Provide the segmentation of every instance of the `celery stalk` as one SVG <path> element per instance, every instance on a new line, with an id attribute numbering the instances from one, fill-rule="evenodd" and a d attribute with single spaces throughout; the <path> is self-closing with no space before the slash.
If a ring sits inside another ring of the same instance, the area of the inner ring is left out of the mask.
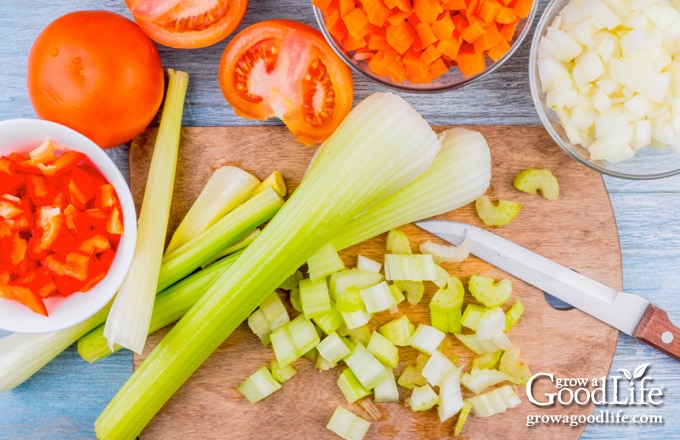
<path id="1" fill-rule="evenodd" d="M 440 148 L 440 142 L 426 121 L 400 97 L 392 93 L 375 93 L 359 103 L 321 147 L 317 161 L 288 200 L 256 239 L 159 343 L 114 397 L 95 422 L 95 431 L 100 438 L 132 438 L 140 432 L 181 385 L 268 295 L 320 248 L 340 232 L 352 219 L 382 198 L 397 191 L 416 178 L 429 167 Z"/>
<path id="2" fill-rule="evenodd" d="M 105 334 L 111 348 L 117 343 L 140 354 L 146 341 L 165 241 L 179 147 L 180 133 L 185 96 L 188 83 L 188 73 L 168 69 L 168 87 L 155 146 L 152 155 L 147 182 L 139 215 L 137 241 L 132 264 L 115 298 L 106 322 Z"/>

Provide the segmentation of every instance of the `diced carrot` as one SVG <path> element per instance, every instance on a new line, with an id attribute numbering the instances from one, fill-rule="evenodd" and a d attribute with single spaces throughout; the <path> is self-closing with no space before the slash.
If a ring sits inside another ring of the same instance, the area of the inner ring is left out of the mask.
<path id="1" fill-rule="evenodd" d="M 443 10 L 440 0 L 413 0 L 413 8 L 416 15 L 421 22 L 432 23 L 436 21 L 439 15 Z"/>
<path id="2" fill-rule="evenodd" d="M 431 25 L 432 31 L 436 37 L 440 40 L 445 40 L 450 38 L 454 35 L 455 26 L 454 22 L 450 14 L 442 14 L 442 16 Z"/>
<path id="3" fill-rule="evenodd" d="M 436 46 L 438 51 L 447 57 L 452 60 L 456 60 L 458 56 L 461 45 L 461 41 L 455 38 L 449 38 L 451 39 L 443 40 L 439 41 Z"/>
<path id="4" fill-rule="evenodd" d="M 387 19 L 387 22 L 392 25 L 396 25 L 406 20 L 410 17 L 411 13 L 409 12 L 401 11 L 400 11 L 392 13 Z"/>
<path id="5" fill-rule="evenodd" d="M 412 27 L 405 20 L 396 25 L 391 25 L 386 28 L 386 38 L 391 47 L 395 49 L 397 53 L 401 54 L 405 53 L 415 40 L 416 34 Z"/>
<path id="6" fill-rule="evenodd" d="M 346 50 L 350 52 L 355 51 L 362 49 L 366 47 L 366 42 L 363 38 L 357 39 L 348 34 L 343 40 L 343 46 Z"/>
<path id="7" fill-rule="evenodd" d="M 501 39 L 498 44 L 488 49 L 486 53 L 492 61 L 497 61 L 505 55 L 509 51 L 511 47 L 509 43 L 505 39 Z"/>
<path id="8" fill-rule="evenodd" d="M 385 50 L 390 47 L 385 36 L 385 32 L 381 29 L 382 33 L 376 33 L 370 34 L 367 38 L 367 46 L 369 50 L 374 51 Z"/>
<path id="9" fill-rule="evenodd" d="M 334 36 L 337 40 L 342 41 L 348 35 L 347 29 L 344 22 L 341 18 L 338 10 L 333 10 L 326 13 L 325 17 L 325 21 L 326 27 L 330 34 Z"/>
<path id="10" fill-rule="evenodd" d="M 397 52 L 393 49 L 389 49 L 389 50 L 385 52 L 385 55 L 382 61 L 382 64 L 389 77 L 395 82 L 399 83 L 405 81 L 405 69 L 401 58 Z"/>
<path id="11" fill-rule="evenodd" d="M 456 62 L 461 72 L 466 76 L 472 76 L 482 72 L 486 66 L 485 57 L 484 53 L 475 52 L 471 44 L 463 44 L 460 49 L 457 57 Z"/>
<path id="12" fill-rule="evenodd" d="M 311 2 L 313 6 L 314 6 L 323 11 L 327 10 L 331 7 L 331 3 L 335 0 L 312 0 Z"/>
<path id="13" fill-rule="evenodd" d="M 462 31 L 461 35 L 464 41 L 469 42 L 467 43 L 472 43 L 482 36 L 486 32 L 482 26 L 479 22 L 475 20 L 470 22 L 468 26 L 464 29 Z"/>
<path id="14" fill-rule="evenodd" d="M 477 52 L 483 52 L 488 50 L 496 45 L 501 41 L 505 41 L 503 37 L 498 30 L 496 24 L 491 24 L 485 27 L 485 33 L 473 43 L 474 50 Z"/>
<path id="15" fill-rule="evenodd" d="M 370 30 L 368 18 L 362 9 L 356 8 L 341 18 L 343 20 L 350 36 L 356 40 L 360 40 L 370 32 Z"/>
<path id="16" fill-rule="evenodd" d="M 441 57 L 442 54 L 437 49 L 435 45 L 431 45 L 422 52 L 420 56 L 422 62 L 427 65 L 431 65 L 434 62 Z"/>
<path id="17" fill-rule="evenodd" d="M 444 10 L 451 11 L 459 11 L 466 10 L 467 6 L 465 0 L 446 0 L 442 2 L 442 6 Z"/>
<path id="18" fill-rule="evenodd" d="M 396 8 L 403 12 L 412 12 L 413 8 L 412 10 L 411 0 L 396 0 Z"/>
<path id="19" fill-rule="evenodd" d="M 380 0 L 363 0 L 362 4 L 363 4 L 365 12 L 369 22 L 374 25 L 380 27 L 384 26 L 387 19 L 391 12 L 389 8 Z"/>
<path id="20" fill-rule="evenodd" d="M 449 67 L 440 57 L 430 65 L 429 69 L 430 73 L 433 78 L 438 78 L 448 72 Z"/>
<path id="21" fill-rule="evenodd" d="M 499 30 L 499 31 L 506 41 L 511 42 L 514 37 L 519 21 L 516 21 L 512 23 L 502 24 Z"/>
<path id="22" fill-rule="evenodd" d="M 478 16 L 483 22 L 490 23 L 496 20 L 497 15 L 503 6 L 495 0 L 482 0 L 479 6 Z"/>
<path id="23" fill-rule="evenodd" d="M 423 63 L 417 53 L 412 50 L 408 50 L 403 57 L 403 61 L 405 68 L 407 81 L 417 83 L 421 83 L 428 82 L 429 78 L 429 66 Z"/>
<path id="24" fill-rule="evenodd" d="M 355 5 L 354 0 L 338 0 L 338 11 L 340 15 L 340 17 L 343 17 L 349 13 L 354 9 L 355 9 Z"/>
<path id="25" fill-rule="evenodd" d="M 434 34 L 430 24 L 422 22 L 414 26 L 416 32 L 421 44 L 424 49 L 429 46 L 438 40 L 437 36 Z"/>
<path id="26" fill-rule="evenodd" d="M 502 6 L 498 11 L 495 18 L 495 22 L 503 24 L 512 23 L 518 20 L 518 15 L 516 11 L 510 7 Z"/>
<path id="27" fill-rule="evenodd" d="M 519 18 L 526 18 L 528 17 L 532 7 L 535 0 L 515 0 L 510 4 L 513 8 L 517 14 Z"/>

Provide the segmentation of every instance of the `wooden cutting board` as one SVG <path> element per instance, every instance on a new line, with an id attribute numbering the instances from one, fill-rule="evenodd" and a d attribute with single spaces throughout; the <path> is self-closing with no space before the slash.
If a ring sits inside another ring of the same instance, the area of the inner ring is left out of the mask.
<path id="1" fill-rule="evenodd" d="M 541 126 L 481 126 L 472 128 L 484 134 L 491 148 L 493 172 L 492 185 L 488 192 L 492 199 L 507 198 L 523 205 L 519 215 L 509 224 L 493 230 L 499 234 L 613 287 L 622 288 L 621 256 L 615 220 L 606 189 L 600 175 L 580 165 L 559 150 Z M 249 404 L 235 389 L 247 376 L 273 359 L 273 352 L 262 345 L 244 324 L 227 339 L 165 406 L 142 433 L 142 440 L 163 439 L 329 439 L 338 438 L 324 427 L 335 407 L 340 404 L 365 417 L 369 417 L 360 406 L 347 404 L 335 385 L 340 368 L 320 373 L 305 359 L 295 362 L 298 374 L 279 391 L 256 405 Z M 224 164 L 238 165 L 264 179 L 276 168 L 283 173 L 291 190 L 297 186 L 313 153 L 311 149 L 295 142 L 284 127 L 183 127 L 169 232 L 173 230 L 197 195 L 213 169 Z M 547 304 L 541 291 L 513 278 L 514 296 L 524 301 L 525 315 L 508 336 L 522 348 L 522 356 L 534 373 L 545 372 L 564 378 L 599 378 L 608 375 L 617 340 L 617 332 L 577 310 L 559 311 Z M 577 439 L 585 426 L 547 425 L 530 428 L 526 426 L 527 415 L 587 415 L 593 413 L 594 406 L 570 406 L 538 407 L 528 401 L 524 387 L 517 387 L 523 404 L 502 414 L 486 419 L 469 418 L 461 438 L 478 439 L 502 438 L 515 439 Z M 376 404 L 380 414 L 367 433 L 366 439 L 440 439 L 452 437 L 456 418 L 440 424 L 436 411 L 413 413 L 402 403 Z M 549 201 L 539 196 L 520 193 L 512 188 L 512 179 L 519 170 L 533 166 L 550 168 L 560 181 L 561 193 L 559 200 Z M 131 186 L 139 209 L 156 132 L 150 129 L 132 143 L 130 158 Z M 446 266 L 450 271 L 464 280 L 473 273 L 490 274 L 498 279 L 508 275 L 472 257 L 463 263 Z M 380 258 L 385 244 L 383 235 L 342 253 L 346 263 L 353 266 L 358 252 Z M 471 205 L 441 216 L 481 225 Z M 428 322 L 427 307 L 402 306 L 413 322 Z M 405 228 L 415 245 L 432 237 L 409 224 Z M 163 335 L 162 331 L 150 337 L 145 351 L 134 359 L 136 367 Z M 416 356 L 413 351 L 403 350 L 398 372 Z M 462 365 L 469 357 L 468 351 L 458 348 Z M 426 304 L 433 291 L 429 289 L 422 304 Z M 391 316 L 381 316 L 377 322 L 383 322 Z"/>

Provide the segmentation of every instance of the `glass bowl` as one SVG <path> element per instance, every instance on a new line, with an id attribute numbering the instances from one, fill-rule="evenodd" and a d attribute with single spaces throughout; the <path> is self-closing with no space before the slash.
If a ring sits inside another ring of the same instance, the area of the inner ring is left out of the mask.
<path id="1" fill-rule="evenodd" d="M 68 150 L 75 150 L 84 153 L 114 187 L 122 207 L 124 232 L 118 244 L 113 261 L 105 277 L 85 293 L 76 292 L 66 297 L 57 296 L 44 299 L 49 316 L 44 316 L 33 311 L 15 301 L 0 297 L 0 328 L 11 332 L 32 333 L 42 333 L 56 331 L 73 326 L 89 318 L 106 306 L 118 290 L 131 265 L 135 247 L 137 234 L 136 211 L 132 195 L 124 177 L 106 152 L 85 136 L 65 126 L 50 121 L 35 119 L 8 119 L 0 122 L 0 156 L 6 156 L 13 152 L 27 152 L 36 147 L 46 139 L 50 139 L 62 145 Z"/>
<path id="2" fill-rule="evenodd" d="M 463 86 L 484 77 L 495 70 L 508 60 L 516 51 L 529 32 L 538 8 L 539 0 L 533 0 L 528 16 L 520 19 L 516 27 L 507 52 L 495 61 L 491 60 L 487 55 L 485 59 L 485 68 L 479 73 L 467 76 L 463 74 L 457 66 L 453 65 L 444 74 L 433 80 L 425 83 L 405 81 L 395 82 L 388 76 L 381 76 L 372 71 L 366 59 L 357 59 L 353 51 L 345 51 L 342 44 L 330 33 L 326 25 L 324 12 L 315 6 L 313 8 L 317 24 L 330 46 L 336 53 L 349 67 L 362 76 L 388 88 L 411 93 L 431 93 L 447 91 Z"/>
<path id="3" fill-rule="evenodd" d="M 546 34 L 548 30 L 570 0 L 552 0 L 545 9 L 536 27 L 530 50 L 529 67 L 529 80 L 532 99 L 541 122 L 557 145 L 572 157 L 584 165 L 605 175 L 626 179 L 641 180 L 647 180 L 667 177 L 680 173 L 680 152 L 668 146 L 646 146 L 636 150 L 635 155 L 630 158 L 622 160 L 604 160 L 593 158 L 587 148 L 580 144 L 572 143 L 555 110 L 546 104 L 546 94 L 543 90 L 538 66 L 539 44 Z"/>

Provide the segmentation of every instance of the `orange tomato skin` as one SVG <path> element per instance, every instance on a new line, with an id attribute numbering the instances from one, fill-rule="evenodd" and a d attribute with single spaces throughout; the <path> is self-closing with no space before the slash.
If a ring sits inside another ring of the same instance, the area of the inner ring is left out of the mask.
<path id="1" fill-rule="evenodd" d="M 155 45 L 134 22 L 117 14 L 106 11 L 77 11 L 57 18 L 46 27 L 35 40 L 28 57 L 27 82 L 29 97 L 36 113 L 40 118 L 60 123 L 81 132 L 103 148 L 111 148 L 129 141 L 141 133 L 155 117 L 162 102 L 164 90 L 164 72 L 158 51 Z"/>
<path id="2" fill-rule="evenodd" d="M 160 44 L 177 49 L 192 49 L 210 46 L 224 39 L 235 30 L 244 18 L 248 4 L 248 0 L 125 0 L 127 6 L 140 28 L 153 40 Z"/>
<path id="3" fill-rule="evenodd" d="M 333 51 L 318 30 L 301 22 L 281 19 L 255 23 L 234 36 L 223 53 L 219 68 L 219 81 L 222 93 L 237 115 L 251 119 L 264 120 L 274 117 L 281 119 L 299 142 L 310 145 L 322 142 L 331 135 L 351 109 L 353 102 L 353 79 L 350 69 Z"/>

